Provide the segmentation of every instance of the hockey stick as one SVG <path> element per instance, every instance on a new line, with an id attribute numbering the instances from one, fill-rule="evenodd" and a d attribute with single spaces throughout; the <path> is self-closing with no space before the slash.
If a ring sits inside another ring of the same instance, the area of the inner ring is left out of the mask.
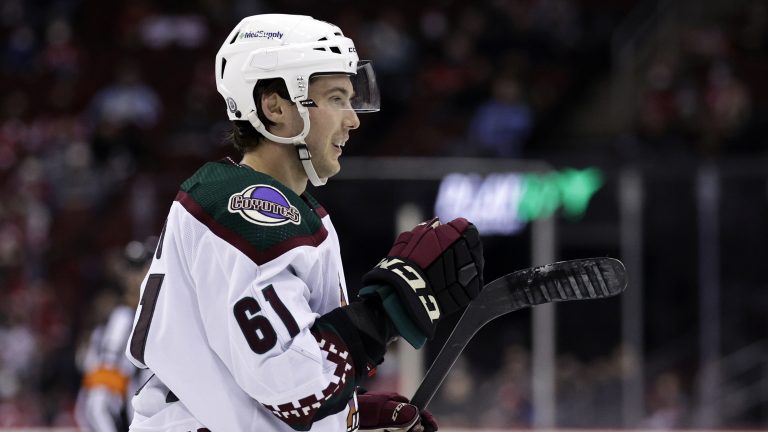
<path id="1" fill-rule="evenodd" d="M 588 258 L 555 263 L 513 272 L 486 285 L 481 292 L 468 306 L 445 343 L 411 400 L 420 410 L 425 409 L 465 347 L 475 334 L 487 323 L 503 315 L 520 309 L 551 302 L 609 297 L 619 294 L 626 288 L 627 282 L 624 265 L 618 260 L 610 258 Z"/>

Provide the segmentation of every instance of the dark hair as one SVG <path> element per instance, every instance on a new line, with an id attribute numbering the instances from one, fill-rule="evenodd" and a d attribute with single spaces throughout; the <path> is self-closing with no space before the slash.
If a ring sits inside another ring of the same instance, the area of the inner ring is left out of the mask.
<path id="1" fill-rule="evenodd" d="M 231 122 L 232 126 L 225 137 L 226 141 L 230 143 L 242 154 L 257 146 L 259 141 L 265 137 L 260 133 L 246 120 L 236 120 Z M 263 95 L 269 95 L 275 93 L 283 99 L 290 100 L 290 96 L 285 83 L 282 78 L 275 78 L 271 79 L 259 80 L 254 87 L 252 93 L 255 104 L 258 117 L 268 130 L 270 126 L 274 126 L 274 122 L 271 121 L 264 115 L 261 104 L 261 99 Z"/>

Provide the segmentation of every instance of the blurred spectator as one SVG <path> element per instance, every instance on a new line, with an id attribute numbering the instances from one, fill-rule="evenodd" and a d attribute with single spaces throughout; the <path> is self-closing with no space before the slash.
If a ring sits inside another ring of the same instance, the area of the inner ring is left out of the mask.
<path id="1" fill-rule="evenodd" d="M 140 32 L 143 42 L 149 47 L 153 49 L 162 49 L 174 44 L 183 48 L 190 49 L 199 48 L 206 39 L 208 35 L 208 30 L 205 21 L 201 16 L 195 15 L 153 15 L 144 19 L 140 25 Z"/>
<path id="2" fill-rule="evenodd" d="M 652 429 L 669 430 L 680 428 L 685 426 L 687 411 L 685 397 L 682 392 L 680 381 L 679 377 L 673 372 L 665 372 L 655 378 L 652 384 L 648 400 L 649 415 L 645 421 L 645 426 Z"/>
<path id="3" fill-rule="evenodd" d="M 532 426 L 531 379 L 530 355 L 527 349 L 519 345 L 511 345 L 504 349 L 502 365 L 501 370 L 488 382 L 487 389 L 491 397 L 487 405 L 487 409 L 483 416 L 483 426 L 493 428 L 526 428 Z"/>
<path id="4" fill-rule="evenodd" d="M 382 87 L 390 89 L 383 95 L 387 98 L 394 98 L 401 104 L 411 92 L 408 82 L 412 72 L 415 52 L 415 44 L 407 30 L 404 16 L 394 9 L 385 9 L 380 14 L 377 19 L 365 26 L 365 30 L 362 38 L 366 55 L 377 60 L 376 73 Z"/>
<path id="5" fill-rule="evenodd" d="M 479 425 L 484 415 L 484 410 L 487 399 L 477 386 L 477 371 L 473 370 L 464 358 L 460 357 L 453 366 L 450 372 L 441 386 L 438 393 L 429 407 L 430 411 L 439 419 L 441 427 L 465 428 Z"/>
<path id="6" fill-rule="evenodd" d="M 149 131 L 159 122 L 162 107 L 161 102 L 156 92 L 142 80 L 139 68 L 133 61 L 128 61 L 118 68 L 116 80 L 98 92 L 90 104 L 90 112 L 94 127 L 90 150 L 95 158 L 103 183 L 114 186 L 123 182 L 136 171 L 138 163 L 144 162 L 151 149 L 147 141 Z M 83 160 L 83 164 L 91 163 Z"/>
<path id="7" fill-rule="evenodd" d="M 622 421 L 621 414 L 622 409 L 621 402 L 622 379 L 621 370 L 621 357 L 617 350 L 607 357 L 594 359 L 587 368 L 587 374 L 589 372 L 592 397 L 591 404 L 593 416 L 590 421 L 590 427 L 619 427 Z"/>
<path id="8" fill-rule="evenodd" d="M 47 32 L 47 45 L 42 55 L 45 68 L 57 75 L 62 76 L 72 76 L 78 73 L 80 70 L 82 55 L 78 47 L 71 41 L 72 35 L 71 26 L 69 22 L 63 19 L 55 19 L 48 25 Z"/>
<path id="9" fill-rule="evenodd" d="M 754 113 L 750 88 L 735 72 L 730 37 L 721 27 L 689 25 L 680 30 L 679 53 L 669 49 L 658 53 L 645 71 L 646 80 L 640 91 L 638 108 L 636 118 L 638 134 L 644 142 L 646 152 L 684 155 L 690 157 L 713 157 L 738 153 L 751 147 L 754 152 L 754 145 L 742 141 L 755 138 L 747 133 Z"/>
<path id="10" fill-rule="evenodd" d="M 144 129 L 150 128 L 156 125 L 159 119 L 162 108 L 162 104 L 156 92 L 149 86 L 143 82 L 139 66 L 132 60 L 121 63 L 116 69 L 116 79 L 110 84 L 97 93 L 91 103 L 90 111 L 95 124 L 108 124 L 119 129 L 131 126 L 135 126 Z"/>
<path id="11" fill-rule="evenodd" d="M 206 86 L 198 84 L 190 89 L 185 97 L 186 101 L 183 106 L 183 111 L 179 113 L 174 120 L 174 125 L 169 137 L 167 149 L 168 154 L 181 157 L 192 156 L 202 159 L 206 159 L 213 149 L 212 142 L 216 139 L 211 134 L 212 127 L 209 110 L 211 106 L 215 105 L 211 94 Z M 216 97 L 215 102 L 218 102 L 218 94 Z"/>
<path id="12" fill-rule="evenodd" d="M 511 158 L 521 158 L 524 143 L 532 127 L 533 117 L 530 109 L 522 98 L 520 84 L 518 80 L 510 76 L 503 76 L 494 80 L 492 88 L 492 98 L 480 106 L 473 116 L 469 129 L 469 140 L 479 146 L 482 154 Z"/>
<path id="13" fill-rule="evenodd" d="M 2 61 L 3 67 L 21 73 L 34 68 L 35 57 L 37 46 L 37 42 L 35 34 L 31 27 L 22 23 L 12 30 L 10 35 L 4 42 L 4 46 L 2 46 Z"/>
<path id="14" fill-rule="evenodd" d="M 557 403 L 558 408 L 557 415 L 557 424 L 563 427 L 576 428 L 589 426 L 593 407 L 589 396 L 591 383 L 589 377 L 585 373 L 585 365 L 574 356 L 570 354 L 562 354 L 557 357 L 556 366 L 556 373 Z"/>
<path id="15" fill-rule="evenodd" d="M 711 66 L 707 74 L 706 86 L 703 97 L 706 111 L 703 122 L 704 130 L 702 140 L 702 151 L 710 155 L 716 155 L 723 152 L 729 152 L 729 148 L 719 148 L 719 146 L 727 146 L 740 133 L 751 115 L 751 102 L 749 94 L 743 82 L 734 76 L 729 65 L 723 62 L 717 62 Z"/>
<path id="16" fill-rule="evenodd" d="M 640 136 L 647 141 L 646 145 L 653 151 L 668 153 L 674 151 L 686 150 L 682 142 L 682 126 L 686 120 L 690 122 L 698 113 L 698 101 L 695 89 L 689 81 L 679 82 L 679 58 L 672 52 L 663 51 L 655 56 L 645 74 L 644 88 L 638 99 L 638 107 L 637 126 Z"/>
<path id="17" fill-rule="evenodd" d="M 24 316 L 29 311 L 29 307 L 21 302 L 19 296 L 6 311 L 7 315 L 6 321 L 0 329 L 0 345 L 3 349 L 0 353 L 0 399 L 12 398 L 21 393 L 22 389 L 30 384 L 34 369 L 39 366 L 37 355 L 38 346 L 35 336 Z"/>
<path id="18" fill-rule="evenodd" d="M 768 45 L 768 4 L 763 1 L 746 2 L 740 13 L 733 31 L 734 35 L 733 38 L 735 44 L 751 55 L 757 55 L 764 54 Z"/>

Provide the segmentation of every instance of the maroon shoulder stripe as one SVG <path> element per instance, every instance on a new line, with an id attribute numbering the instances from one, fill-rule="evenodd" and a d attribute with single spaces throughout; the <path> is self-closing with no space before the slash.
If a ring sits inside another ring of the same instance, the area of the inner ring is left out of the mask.
<path id="1" fill-rule="evenodd" d="M 259 250 L 241 236 L 217 221 L 202 208 L 190 195 L 183 191 L 179 191 L 175 199 L 191 214 L 198 220 L 205 225 L 215 234 L 235 247 L 247 256 L 258 265 L 261 265 L 272 260 L 297 247 L 304 246 L 317 246 L 327 238 L 328 232 L 322 224 L 317 232 L 311 235 L 299 236 L 288 239 L 273 246 L 266 250 Z"/>

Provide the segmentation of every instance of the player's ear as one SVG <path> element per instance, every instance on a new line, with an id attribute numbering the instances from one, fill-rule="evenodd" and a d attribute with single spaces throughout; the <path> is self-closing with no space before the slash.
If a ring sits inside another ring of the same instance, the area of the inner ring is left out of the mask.
<path id="1" fill-rule="evenodd" d="M 282 98 L 275 92 L 271 93 L 263 94 L 261 98 L 261 103 L 262 111 L 268 120 L 278 124 L 285 121 L 282 117 L 288 112 L 287 108 L 290 104 L 290 102 Z"/>

